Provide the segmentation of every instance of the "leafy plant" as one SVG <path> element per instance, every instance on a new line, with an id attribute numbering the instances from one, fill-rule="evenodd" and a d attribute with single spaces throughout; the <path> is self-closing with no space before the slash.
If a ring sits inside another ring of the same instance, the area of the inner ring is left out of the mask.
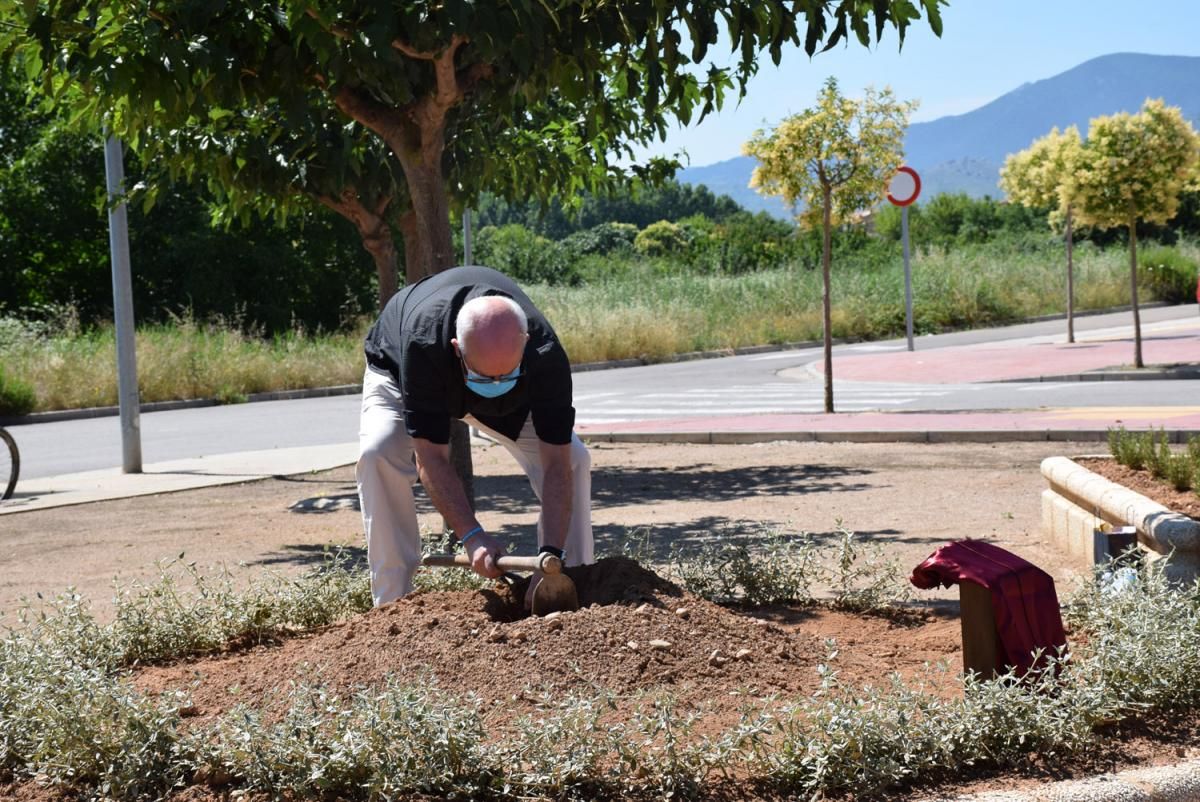
<path id="1" fill-rule="evenodd" d="M 1196 261 L 1184 255 L 1174 248 L 1159 247 L 1147 250 L 1140 256 L 1139 284 L 1151 292 L 1153 296 L 1159 300 L 1171 304 L 1188 303 L 1195 301 L 1198 276 L 1200 276 L 1200 267 Z"/>
<path id="2" fill-rule="evenodd" d="M 34 410 L 37 401 L 37 397 L 33 387 L 24 381 L 12 376 L 7 375 L 4 368 L 0 365 L 0 416 L 18 416 L 25 415 Z"/>

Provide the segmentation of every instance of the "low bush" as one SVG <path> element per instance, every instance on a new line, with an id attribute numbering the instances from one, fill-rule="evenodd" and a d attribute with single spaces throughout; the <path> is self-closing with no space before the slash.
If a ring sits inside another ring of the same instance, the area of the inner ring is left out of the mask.
<path id="1" fill-rule="evenodd" d="M 509 276 L 520 283 L 573 286 L 579 282 L 579 276 L 566 248 L 562 245 L 532 232 L 522 225 L 514 223 L 498 227 L 484 227 L 478 232 L 474 245 L 474 261 L 478 264 L 489 266 Z"/>
<path id="2" fill-rule="evenodd" d="M 35 409 L 37 402 L 37 396 L 33 387 L 26 382 L 13 376 L 7 374 L 2 366 L 0 366 L 0 416 L 20 416 L 28 414 Z"/>
<path id="3" fill-rule="evenodd" d="M 1108 439 L 1110 452 L 1117 462 L 1133 470 L 1147 470 L 1156 478 L 1164 480 L 1181 492 L 1193 487 L 1200 487 L 1200 437 L 1191 436 L 1184 451 L 1177 453 L 1170 448 L 1165 429 L 1141 433 L 1126 431 L 1123 426 L 1108 430 Z"/>
<path id="4" fill-rule="evenodd" d="M 634 241 L 634 249 L 643 256 L 656 257 L 682 255 L 688 250 L 690 243 L 685 229 L 676 223 L 663 220 L 651 224 L 638 233 Z"/>
<path id="5" fill-rule="evenodd" d="M 582 231 L 576 232 L 561 240 L 561 244 L 573 259 L 590 255 L 607 255 L 616 251 L 632 251 L 638 228 L 632 224 L 608 222 Z"/>
<path id="6" fill-rule="evenodd" d="M 1156 299 L 1170 304 L 1191 303 L 1196 299 L 1197 282 L 1200 277 L 1200 267 L 1195 260 L 1185 255 L 1175 248 L 1158 247 L 1150 249 L 1140 254 L 1138 269 L 1139 285 L 1149 290 Z"/>
<path id="7" fill-rule="evenodd" d="M 816 603 L 816 589 L 828 592 L 832 607 L 859 612 L 887 612 L 909 597 L 909 585 L 895 561 L 885 560 L 879 544 L 868 544 L 839 522 L 835 528 L 835 542 L 823 544 L 811 533 L 788 536 L 765 532 L 765 543 L 754 548 L 730 538 L 723 538 L 698 550 L 675 549 L 668 574 L 697 596 L 719 603 L 737 603 L 755 606 L 785 603 L 806 605 Z"/>
<path id="8" fill-rule="evenodd" d="M 612 699 L 604 694 L 535 699 L 534 712 L 508 730 L 484 731 L 479 698 L 440 688 L 427 680 L 338 693 L 317 685 L 285 685 L 260 708 L 240 707 L 211 722 L 194 719 L 183 728 L 186 694 L 150 698 L 137 691 L 119 666 L 133 654 L 124 646 L 167 621 L 207 628 L 211 613 L 187 613 L 171 589 L 142 595 L 142 615 L 122 617 L 106 628 L 95 623 L 84 600 L 68 593 L 47 616 L 27 616 L 0 640 L 0 779 L 48 783 L 81 797 L 129 800 L 164 797 L 192 782 L 211 782 L 236 797 L 247 792 L 298 799 L 375 799 L 415 795 L 497 799 L 693 799 L 725 780 L 791 799 L 876 793 L 922 780 L 953 776 L 968 766 L 1006 767 L 1037 759 L 1040 766 L 1087 749 L 1097 727 L 1154 710 L 1187 710 L 1200 706 L 1200 586 L 1172 587 L 1157 564 L 1109 567 L 1071 594 L 1063 613 L 1073 635 L 1071 652 L 1050 657 L 1047 670 L 1021 678 L 950 677 L 944 665 L 907 680 L 897 676 L 864 688 L 839 680 L 837 645 L 829 641 L 818 688 L 812 695 L 755 700 L 738 723 L 718 732 L 698 732 L 696 709 L 682 710 L 668 694 L 647 695 L 632 712 L 614 721 Z M 298 582 L 279 602 L 266 605 L 275 610 L 361 610 L 366 576 L 345 566 L 326 569 L 345 578 Z M 750 574 L 771 572 L 775 567 L 748 549 L 736 587 L 767 587 Z M 264 592 L 257 582 L 242 601 L 224 594 L 221 609 L 259 609 Z M 853 566 L 861 552 L 845 531 L 832 551 Z M 797 569 L 789 588 L 778 588 L 767 595 L 808 594 L 807 569 Z M 808 564 L 811 549 L 800 539 L 780 547 L 800 561 L 784 570 Z M 163 641 L 160 656 L 195 648 L 184 641 Z M 961 694 L 946 694 L 946 683 L 958 681 Z M 853 577 L 856 572 L 836 567 L 834 576 Z"/>

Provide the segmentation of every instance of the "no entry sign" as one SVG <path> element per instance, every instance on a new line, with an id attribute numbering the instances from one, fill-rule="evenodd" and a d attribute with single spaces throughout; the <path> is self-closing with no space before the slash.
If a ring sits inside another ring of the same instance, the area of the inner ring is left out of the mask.
<path id="1" fill-rule="evenodd" d="M 920 194 L 921 184 L 919 176 L 915 170 L 907 166 L 901 166 L 888 184 L 887 200 L 896 206 L 903 207 L 911 204 L 916 201 Z"/>

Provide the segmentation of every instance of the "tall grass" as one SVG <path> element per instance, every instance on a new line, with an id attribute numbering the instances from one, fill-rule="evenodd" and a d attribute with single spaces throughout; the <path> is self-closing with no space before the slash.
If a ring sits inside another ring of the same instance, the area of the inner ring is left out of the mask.
<path id="1" fill-rule="evenodd" d="M 819 271 L 794 268 L 757 272 L 734 277 L 668 272 L 652 261 L 612 271 L 609 277 L 580 287 L 535 287 L 530 294 L 552 321 L 575 363 L 634 357 L 656 359 L 683 352 L 819 339 L 822 332 L 821 310 L 822 282 Z M 1061 250 L 1022 239 L 942 250 L 920 251 L 913 257 L 914 326 L 918 334 L 977 327 L 1063 312 L 1066 304 L 1065 258 Z M 831 290 L 833 336 L 846 338 L 876 339 L 903 334 L 905 320 L 903 270 L 899 264 L 870 270 L 834 263 Z M 1128 275 L 1124 251 L 1081 245 L 1076 250 L 1076 309 L 1108 308 L 1129 303 Z"/>
<path id="2" fill-rule="evenodd" d="M 140 396 L 143 402 L 210 398 L 225 402 L 241 401 L 251 393 L 359 383 L 362 377 L 361 334 L 309 334 L 301 330 L 267 339 L 224 322 L 201 323 L 186 317 L 173 323 L 141 327 L 135 335 Z M 10 375 L 35 388 L 37 411 L 115 405 L 117 401 L 115 333 L 111 326 L 105 325 L 92 329 L 51 334 L 29 332 L 1 343 L 4 364 Z"/>
<path id="3" fill-rule="evenodd" d="M 575 364 L 624 358 L 661 359 L 683 352 L 820 339 L 822 282 L 818 271 L 794 267 L 731 276 L 696 273 L 673 263 L 616 255 L 590 273 L 595 279 L 580 287 L 532 285 L 529 294 L 554 324 Z M 299 330 L 268 339 L 245 330 L 235 322 L 200 322 L 185 316 L 171 324 L 141 327 L 136 338 L 139 379 L 142 401 L 208 398 L 233 402 L 257 392 L 357 383 L 362 373 L 361 341 L 369 321 L 361 321 L 354 331 L 316 335 Z M 1065 307 L 1065 271 L 1062 247 L 1051 239 L 1016 238 L 949 250 L 917 251 L 913 261 L 915 330 L 920 333 L 985 326 L 1061 312 Z M 36 411 L 112 405 L 117 401 L 114 336 L 110 324 L 86 330 L 67 314 L 64 321 L 41 326 L 0 318 L 0 359 L 10 383 L 34 388 Z M 903 275 L 901 265 L 859 264 L 850 260 L 833 264 L 833 335 L 840 338 L 877 339 L 904 333 Z M 1083 310 L 1117 306 L 1129 303 L 1127 256 L 1122 248 L 1101 250 L 1084 243 L 1076 249 L 1076 309 Z M 1184 242 L 1178 249 L 1191 258 L 1200 257 L 1200 246 Z M 0 394 L 0 415 L 21 413 L 16 406 L 5 408 Z"/>

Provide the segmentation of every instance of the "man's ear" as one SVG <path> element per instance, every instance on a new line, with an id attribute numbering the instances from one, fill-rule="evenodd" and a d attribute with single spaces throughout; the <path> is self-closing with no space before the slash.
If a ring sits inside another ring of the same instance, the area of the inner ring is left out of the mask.
<path id="1" fill-rule="evenodd" d="M 458 340 L 456 338 L 452 338 L 450 342 L 453 347 L 455 351 L 457 356 L 461 357 L 462 355 Z"/>

